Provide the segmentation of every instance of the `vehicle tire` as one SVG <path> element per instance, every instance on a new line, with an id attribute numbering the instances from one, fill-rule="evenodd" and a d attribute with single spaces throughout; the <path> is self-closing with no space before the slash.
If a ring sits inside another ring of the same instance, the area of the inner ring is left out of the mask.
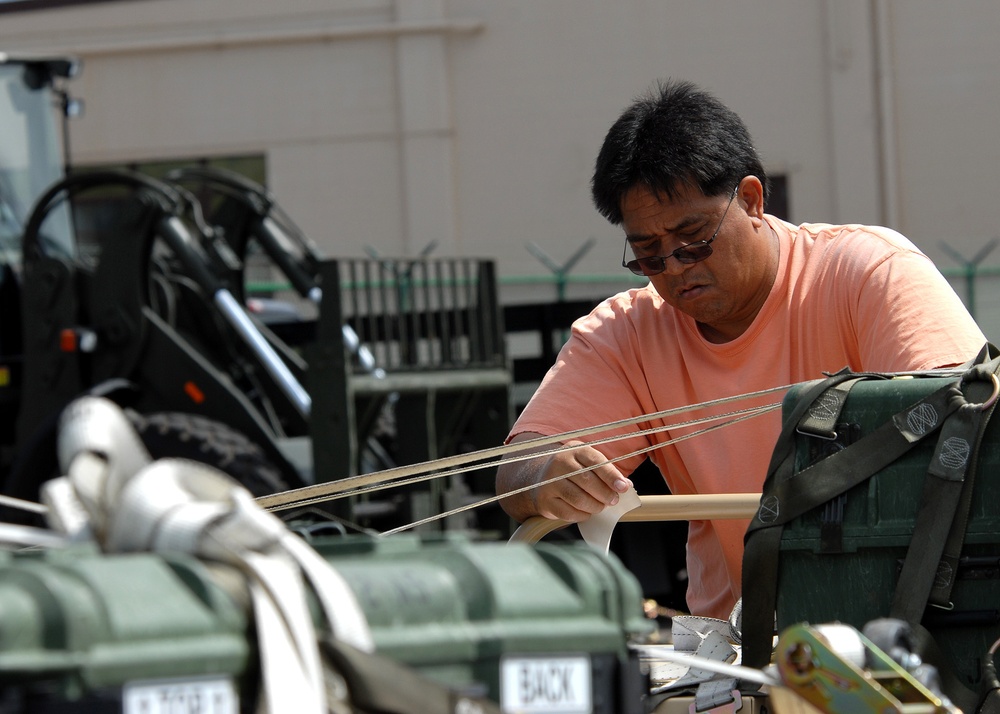
<path id="1" fill-rule="evenodd" d="M 275 493 L 289 489 L 279 470 L 267 458 L 262 448 L 252 442 L 240 432 L 225 424 L 201 416 L 177 412 L 167 412 L 142 415 L 127 409 L 129 416 L 153 459 L 170 458 L 182 458 L 200 462 L 221 470 L 236 480 L 256 497 Z"/>

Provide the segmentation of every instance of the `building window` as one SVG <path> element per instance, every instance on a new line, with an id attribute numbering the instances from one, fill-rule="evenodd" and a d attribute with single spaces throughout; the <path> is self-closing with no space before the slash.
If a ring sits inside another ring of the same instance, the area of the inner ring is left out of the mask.
<path id="1" fill-rule="evenodd" d="M 783 174 L 770 176 L 770 194 L 765 208 L 766 212 L 782 220 L 789 220 L 790 213 L 789 208 L 788 182 L 787 175 Z"/>
<path id="2" fill-rule="evenodd" d="M 77 244 L 84 252 L 97 250 L 102 235 L 112 235 L 116 232 L 133 232 L 140 229 L 141 215 L 132 190 L 109 184 L 82 192 L 73 199 L 73 218 Z M 165 160 L 134 162 L 123 164 L 77 165 L 72 168 L 73 174 L 85 174 L 99 171 L 124 170 L 136 172 L 153 179 L 163 180 L 171 171 L 188 167 L 215 168 L 236 173 L 264 187 L 266 179 L 266 163 L 263 155 L 249 155 L 179 160 Z M 220 198 L 219 194 L 199 196 L 197 186 L 191 186 L 190 190 L 200 202 L 205 216 L 210 218 Z"/>

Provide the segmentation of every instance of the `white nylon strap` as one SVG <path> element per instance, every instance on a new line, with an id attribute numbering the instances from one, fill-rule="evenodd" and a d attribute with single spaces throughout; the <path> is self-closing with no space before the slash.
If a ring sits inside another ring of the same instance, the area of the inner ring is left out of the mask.
<path id="1" fill-rule="evenodd" d="M 738 681 L 732 674 L 722 674 L 719 667 L 706 668 L 707 664 L 720 665 L 738 665 L 740 658 L 740 648 L 732 643 L 731 625 L 729 621 L 693 616 L 677 616 L 672 619 L 673 655 L 685 653 L 690 657 L 665 657 L 663 652 L 653 651 L 649 653 L 651 674 L 655 681 L 667 681 L 654 689 L 653 694 L 696 686 L 695 700 L 692 709 L 698 712 L 715 711 L 716 707 L 732 705 Z"/>
<path id="2" fill-rule="evenodd" d="M 704 641 L 706 636 L 711 633 L 717 633 L 725 639 L 731 639 L 730 625 L 729 621 L 706 617 L 690 615 L 679 615 L 672 618 L 671 623 L 671 638 L 676 650 L 693 652 L 697 651 Z"/>
<path id="3" fill-rule="evenodd" d="M 50 526 L 78 538 L 92 531 L 106 552 L 184 552 L 237 567 L 247 577 L 259 641 L 267 712 L 288 711 L 322 714 L 327 710 L 322 666 L 305 587 L 309 582 L 335 637 L 367 653 L 375 649 L 365 616 L 347 583 L 324 559 L 287 529 L 281 521 L 261 508 L 249 492 L 226 475 L 202 463 L 176 459 L 151 460 L 124 414 L 112 402 L 94 396 L 75 401 L 64 415 L 65 424 L 60 431 L 60 459 L 67 476 L 45 484 L 43 497 L 50 509 Z"/>
<path id="4" fill-rule="evenodd" d="M 691 653 L 707 659 L 728 664 L 737 664 L 738 653 L 725 637 L 717 631 L 712 631 L 701 635 L 700 645 Z M 671 688 L 680 688 L 697 684 L 718 678 L 718 674 L 692 665 L 684 675 L 674 682 Z"/>
<path id="5" fill-rule="evenodd" d="M 60 417 L 57 447 L 58 457 L 62 475 L 76 471 L 72 489 L 81 503 L 80 512 L 72 516 L 67 509 L 62 516 L 50 512 L 48 519 L 52 527 L 67 526 L 66 534 L 73 538 L 85 538 L 92 534 L 100 542 L 104 537 L 105 519 L 92 519 L 89 514 L 106 513 L 117 499 L 117 492 L 121 484 L 151 461 L 151 457 L 126 416 L 118 406 L 109 400 L 95 397 L 77 399 L 66 407 Z M 42 501 L 46 502 L 47 492 L 59 488 L 45 485 L 42 490 Z M 59 499 L 57 494 L 47 494 L 52 500 Z M 81 520 L 80 515 L 85 513 L 89 516 Z M 64 499 L 63 506 L 68 506 Z"/>
<path id="6" fill-rule="evenodd" d="M 282 545 L 295 559 L 310 583 L 337 638 L 352 645 L 359 650 L 370 653 L 375 651 L 375 646 L 367 620 L 351 589 L 341 575 L 325 560 L 298 536 L 286 531 L 282 539 Z"/>
<path id="7" fill-rule="evenodd" d="M 248 554 L 245 561 L 252 574 L 249 585 L 254 608 L 267 711 L 275 714 L 285 711 L 326 713 L 326 697 L 315 634 L 307 608 L 291 604 L 304 602 L 301 580 L 292 564 L 276 557 Z"/>

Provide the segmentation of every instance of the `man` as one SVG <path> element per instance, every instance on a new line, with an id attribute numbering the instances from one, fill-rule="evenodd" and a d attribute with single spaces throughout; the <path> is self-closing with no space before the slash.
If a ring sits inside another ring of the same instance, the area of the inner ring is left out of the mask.
<path id="1" fill-rule="evenodd" d="M 510 433 L 510 443 L 814 379 L 847 366 L 856 371 L 908 371 L 955 365 L 974 357 L 987 340 L 936 267 L 907 239 L 888 228 L 816 224 L 792 225 L 764 213 L 768 178 L 742 120 L 712 96 L 689 83 L 666 82 L 627 109 L 609 131 L 596 162 L 592 191 L 598 211 L 625 231 L 623 266 L 649 277 L 649 284 L 611 297 L 575 324 L 570 338 Z M 500 501 L 518 522 L 536 514 L 578 523 L 614 503 L 631 485 L 627 477 L 646 456 L 635 455 L 560 481 L 557 477 L 694 431 L 691 427 L 598 444 L 499 468 L 496 489 L 501 494 L 536 483 L 541 486 Z M 659 448 L 648 453 L 674 494 L 760 492 L 781 421 L 779 410 L 716 431 Z M 695 614 L 726 618 L 740 595 L 743 540 L 747 521 L 691 522 L 688 539 L 688 607 Z M 716 414 L 778 400 L 780 396 L 710 408 L 684 417 Z M 615 433 L 627 433 L 678 421 L 653 419 Z"/>

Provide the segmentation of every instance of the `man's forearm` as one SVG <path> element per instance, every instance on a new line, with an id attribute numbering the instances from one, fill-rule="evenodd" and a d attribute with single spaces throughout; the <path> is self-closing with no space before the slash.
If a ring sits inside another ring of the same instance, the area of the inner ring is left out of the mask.
<path id="1" fill-rule="evenodd" d="M 503 465 L 498 468 L 496 480 L 496 491 L 499 495 L 528 486 L 537 484 L 541 479 L 543 459 L 535 459 L 516 463 Z M 521 522 L 532 516 L 538 515 L 534 489 L 503 498 L 499 503 L 504 511 L 516 521 Z"/>
<path id="2" fill-rule="evenodd" d="M 498 467 L 496 479 L 496 493 L 499 495 L 522 488 L 536 485 L 544 479 L 544 472 L 547 460 L 543 457 L 505 464 Z M 539 514 L 535 488 L 501 500 L 500 505 L 509 516 L 520 523 L 528 518 Z M 543 436 L 529 432 L 523 432 L 510 439 L 510 444 L 521 443 Z M 523 455 L 535 451 L 542 451 L 552 446 L 534 447 L 524 446 L 522 451 L 517 452 Z"/>

